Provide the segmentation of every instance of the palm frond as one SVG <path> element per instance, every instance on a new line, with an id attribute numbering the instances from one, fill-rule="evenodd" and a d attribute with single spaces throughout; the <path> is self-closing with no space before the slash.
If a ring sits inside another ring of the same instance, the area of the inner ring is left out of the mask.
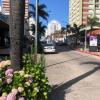
<path id="1" fill-rule="evenodd" d="M 33 4 L 29 4 L 29 8 L 30 6 L 35 12 L 35 5 Z"/>

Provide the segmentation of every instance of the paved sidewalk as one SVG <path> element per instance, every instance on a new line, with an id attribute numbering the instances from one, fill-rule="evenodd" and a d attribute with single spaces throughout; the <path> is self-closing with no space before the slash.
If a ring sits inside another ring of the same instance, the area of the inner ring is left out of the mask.
<path id="1" fill-rule="evenodd" d="M 49 80 L 49 84 L 53 87 L 53 89 L 50 95 L 48 96 L 50 96 L 49 100 L 100 100 L 100 57 L 94 57 L 88 54 L 87 54 L 72 50 L 64 50 L 62 46 L 63 51 L 56 54 L 52 54 L 45 55 L 46 59 L 46 74 Z"/>
<path id="2" fill-rule="evenodd" d="M 88 50 L 84 50 L 76 49 L 76 51 L 88 54 L 100 57 L 100 52 L 91 52 Z"/>

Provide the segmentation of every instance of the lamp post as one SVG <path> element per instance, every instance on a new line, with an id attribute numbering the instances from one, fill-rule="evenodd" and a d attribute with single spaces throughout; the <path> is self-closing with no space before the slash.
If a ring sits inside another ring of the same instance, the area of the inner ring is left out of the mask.
<path id="1" fill-rule="evenodd" d="M 87 48 L 87 33 L 88 21 L 88 11 L 87 13 L 87 18 L 86 16 L 87 19 L 85 32 L 85 37 L 84 50 L 88 49 Z"/>
<path id="2" fill-rule="evenodd" d="M 86 50 L 87 46 L 87 26 L 86 24 L 85 36 L 85 40 L 84 47 L 85 45 L 84 50 Z"/>
<path id="3" fill-rule="evenodd" d="M 39 0 L 36 0 L 36 8 L 35 19 L 36 17 L 35 22 L 35 46 L 34 59 L 35 63 L 37 63 L 37 40 L 38 28 L 38 4 Z"/>

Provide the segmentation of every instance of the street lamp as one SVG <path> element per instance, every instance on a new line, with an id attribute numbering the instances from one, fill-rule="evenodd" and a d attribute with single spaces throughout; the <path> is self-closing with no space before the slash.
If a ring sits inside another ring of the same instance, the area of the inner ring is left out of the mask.
<path id="1" fill-rule="evenodd" d="M 86 16 L 87 19 L 85 31 L 85 37 L 84 50 L 88 49 L 87 48 L 87 31 L 88 27 L 87 29 L 88 25 L 88 11 L 87 13 L 87 18 Z"/>
<path id="2" fill-rule="evenodd" d="M 85 42 L 84 47 L 85 45 L 84 50 L 86 50 L 87 46 L 87 26 L 86 24 L 85 35 Z"/>
<path id="3" fill-rule="evenodd" d="M 35 46 L 34 59 L 35 63 L 37 63 L 37 40 L 38 28 L 38 4 L 39 0 L 36 0 L 36 8 L 35 19 L 36 17 L 35 22 Z"/>

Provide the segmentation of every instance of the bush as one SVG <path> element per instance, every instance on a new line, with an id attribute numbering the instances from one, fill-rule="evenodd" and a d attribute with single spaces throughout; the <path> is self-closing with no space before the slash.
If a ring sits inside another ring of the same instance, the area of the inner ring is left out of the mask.
<path id="1" fill-rule="evenodd" d="M 50 90 L 50 86 L 48 84 L 48 80 L 46 76 L 45 75 L 45 67 L 44 67 L 45 65 L 43 57 L 41 59 L 39 63 L 38 64 L 34 64 L 32 60 L 32 55 L 28 54 L 25 54 L 23 58 L 23 60 L 24 68 L 22 70 L 18 71 L 13 71 L 13 70 L 10 66 L 0 67 L 0 97 L 1 95 L 0 100 L 48 100 L 48 93 Z"/>

